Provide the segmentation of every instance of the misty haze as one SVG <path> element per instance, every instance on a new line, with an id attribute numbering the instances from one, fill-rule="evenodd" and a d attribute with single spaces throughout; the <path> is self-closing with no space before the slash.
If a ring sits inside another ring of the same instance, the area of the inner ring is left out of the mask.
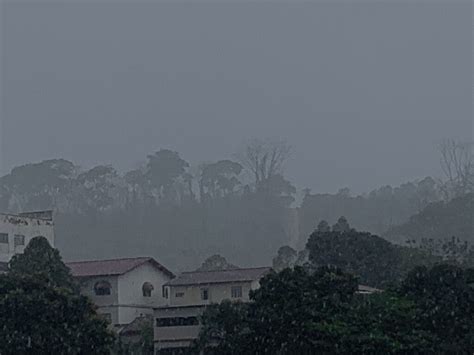
<path id="1" fill-rule="evenodd" d="M 471 1 L 287 1 L 157 1 L 137 2 L 66 0 L 61 2 L 0 0 L 0 325 L 0 354 L 408 354 L 474 354 L 474 169 L 472 6 Z"/>

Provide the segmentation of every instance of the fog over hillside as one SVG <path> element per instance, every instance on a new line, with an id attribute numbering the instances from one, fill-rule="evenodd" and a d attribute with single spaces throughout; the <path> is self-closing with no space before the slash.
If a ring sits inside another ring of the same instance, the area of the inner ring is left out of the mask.
<path id="1" fill-rule="evenodd" d="M 422 2 L 319 2 L 196 2 L 192 4 L 151 1 L 136 3 L 112 1 L 73 1 L 62 3 L 39 0 L 34 3 L 23 1 L 3 1 L 0 8 L 2 15 L 2 94 L 0 172 L 4 175 L 14 166 L 54 158 L 68 159 L 86 168 L 99 164 L 111 164 L 120 171 L 127 171 L 144 161 L 145 155 L 163 148 L 178 151 L 186 160 L 197 164 L 231 157 L 245 141 L 251 138 L 268 137 L 286 139 L 293 147 L 293 157 L 287 164 L 287 175 L 299 188 L 310 187 L 316 192 L 335 192 L 343 186 L 361 194 L 384 184 L 399 185 L 406 181 L 439 175 L 438 157 L 433 146 L 445 137 L 463 140 L 472 137 L 471 76 L 471 20 L 470 2 L 439 2 L 428 7 Z"/>
<path id="2" fill-rule="evenodd" d="M 0 0 L 0 354 L 192 355 L 397 354 L 474 354 L 474 215 L 473 0 L 141 0 Z"/>

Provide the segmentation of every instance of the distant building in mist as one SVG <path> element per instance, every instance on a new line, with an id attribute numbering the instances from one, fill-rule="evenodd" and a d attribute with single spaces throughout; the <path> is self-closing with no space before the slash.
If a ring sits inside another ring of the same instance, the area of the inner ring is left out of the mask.
<path id="1" fill-rule="evenodd" d="M 174 274 L 151 257 L 136 257 L 108 260 L 99 260 L 72 262 L 66 263 L 75 279 L 79 282 L 82 294 L 88 296 L 98 307 L 98 313 L 102 314 L 119 332 L 123 326 L 131 323 L 137 318 L 145 316 L 153 316 L 153 308 L 166 304 L 166 300 L 163 296 L 162 287 L 173 278 Z"/>
<path id="2" fill-rule="evenodd" d="M 42 236 L 47 239 L 50 245 L 54 247 L 55 240 L 53 215 L 53 211 L 40 211 L 36 212 L 21 213 L 17 215 L 11 214 L 0 214 L 0 272 L 5 271 L 10 260 L 15 254 L 22 253 L 29 242 L 35 237 Z"/>
<path id="3" fill-rule="evenodd" d="M 167 301 L 167 305 L 155 309 L 154 315 L 155 319 L 154 332 L 155 352 L 167 351 L 173 353 L 186 350 L 198 336 L 201 328 L 199 318 L 208 305 L 226 300 L 246 302 L 250 301 L 249 292 L 260 287 L 260 279 L 270 272 L 271 267 L 238 269 L 218 271 L 192 272 L 185 272 L 164 285 L 163 293 Z"/>

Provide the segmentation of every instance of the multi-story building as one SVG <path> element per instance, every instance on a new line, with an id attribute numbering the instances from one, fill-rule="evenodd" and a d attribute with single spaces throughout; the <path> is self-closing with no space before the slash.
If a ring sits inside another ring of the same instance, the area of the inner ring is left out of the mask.
<path id="1" fill-rule="evenodd" d="M 173 278 L 174 274 L 151 257 L 137 257 L 133 258 L 71 262 L 67 263 L 73 275 L 79 283 L 81 288 L 81 293 L 89 297 L 98 307 L 98 312 L 104 315 L 116 328 L 130 323 L 138 317 L 153 315 L 153 308 L 166 304 L 166 300 L 163 296 L 162 287 Z"/>
<path id="2" fill-rule="evenodd" d="M 22 213 L 17 215 L 9 214 L 0 214 L 0 272 L 6 271 L 8 263 L 14 254 L 23 253 L 24 249 L 31 239 L 38 236 L 42 236 L 46 238 L 50 244 L 54 247 L 54 224 L 52 211 L 41 211 L 39 212 Z"/>
<path id="3" fill-rule="evenodd" d="M 163 288 L 163 295 L 168 301 L 165 306 L 157 307 L 154 313 L 155 320 L 154 329 L 155 352 L 159 354 L 161 352 L 174 353 L 189 347 L 198 336 L 200 330 L 199 317 L 209 304 L 222 302 L 224 300 L 231 300 L 249 302 L 249 292 L 260 287 L 260 279 L 270 271 L 269 267 L 258 268 L 237 269 L 220 271 L 194 272 L 186 272 L 165 284 Z"/>

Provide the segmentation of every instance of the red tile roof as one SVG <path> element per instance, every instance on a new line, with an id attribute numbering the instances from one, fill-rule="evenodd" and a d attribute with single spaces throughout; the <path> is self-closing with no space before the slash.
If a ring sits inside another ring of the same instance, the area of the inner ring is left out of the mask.
<path id="1" fill-rule="evenodd" d="M 84 277 L 112 275 L 122 275 L 146 263 L 150 263 L 154 266 L 159 269 L 170 277 L 174 277 L 173 273 L 151 257 L 136 257 L 134 258 L 128 258 L 105 260 L 94 260 L 88 261 L 68 262 L 66 264 L 70 269 L 73 276 L 78 277 Z"/>

